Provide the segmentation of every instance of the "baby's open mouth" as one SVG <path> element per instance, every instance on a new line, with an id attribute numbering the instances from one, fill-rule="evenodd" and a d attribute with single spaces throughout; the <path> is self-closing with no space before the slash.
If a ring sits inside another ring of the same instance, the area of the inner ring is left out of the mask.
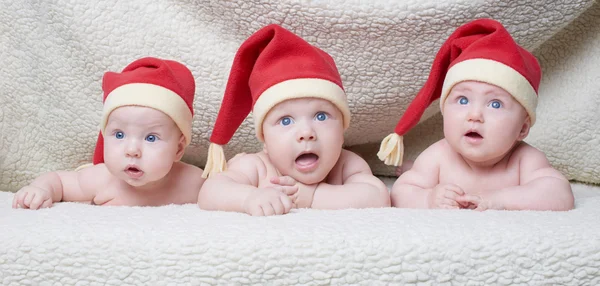
<path id="1" fill-rule="evenodd" d="M 302 166 L 308 166 L 316 162 L 319 158 L 319 156 L 313 153 L 303 153 L 297 157 L 295 161 L 297 165 Z"/>
<path id="2" fill-rule="evenodd" d="M 125 170 L 127 171 L 132 172 L 140 172 L 141 170 L 135 167 L 129 167 Z"/>
<path id="3" fill-rule="evenodd" d="M 127 166 L 124 171 L 129 176 L 133 178 L 138 178 L 142 176 L 144 172 L 142 170 L 135 166 Z"/>
<path id="4" fill-rule="evenodd" d="M 472 131 L 467 133 L 464 135 L 470 138 L 477 139 L 481 139 L 483 138 L 478 132 Z"/>

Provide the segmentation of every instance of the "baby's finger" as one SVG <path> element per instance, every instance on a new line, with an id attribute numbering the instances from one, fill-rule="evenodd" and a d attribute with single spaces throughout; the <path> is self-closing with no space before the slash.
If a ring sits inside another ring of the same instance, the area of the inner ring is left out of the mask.
<path id="1" fill-rule="evenodd" d="M 29 208 L 33 199 L 34 199 L 35 195 L 35 193 L 33 192 L 28 192 L 23 201 L 24 205 Z"/>
<path id="2" fill-rule="evenodd" d="M 440 208 L 445 209 L 458 209 L 458 207 L 457 206 L 447 205 L 449 204 L 445 204 Z"/>
<path id="3" fill-rule="evenodd" d="M 284 210 L 283 214 L 287 214 L 293 207 L 293 202 L 291 198 L 287 196 L 280 196 L 280 200 Z"/>
<path id="4" fill-rule="evenodd" d="M 478 205 L 480 201 L 480 199 L 478 196 L 470 195 L 466 194 L 468 195 L 460 196 L 459 196 L 455 199 L 459 202 L 465 204 L 469 204 L 469 203 L 473 204 Z"/>
<path id="5" fill-rule="evenodd" d="M 295 185 L 293 186 L 285 186 L 281 187 L 281 191 L 285 194 L 289 196 L 289 195 L 293 195 L 297 193 L 299 188 L 297 188 L 299 187 Z"/>
<path id="6" fill-rule="evenodd" d="M 41 194 L 37 194 L 32 200 L 30 204 L 29 208 L 34 210 L 39 209 L 44 200 L 44 198 Z"/>
<path id="7" fill-rule="evenodd" d="M 248 209 L 248 214 L 250 214 L 252 216 L 264 216 L 264 213 L 260 205 L 253 205 L 255 206 L 250 206 Z"/>
<path id="8" fill-rule="evenodd" d="M 275 216 L 276 215 L 280 215 L 283 214 L 285 209 L 283 204 L 280 199 L 272 202 L 271 201 L 271 205 L 274 211 Z"/>
<path id="9" fill-rule="evenodd" d="M 40 208 L 50 208 L 53 204 L 52 198 L 48 198 L 50 199 L 45 200 L 42 204 Z"/>
<path id="10" fill-rule="evenodd" d="M 26 192 L 21 192 L 17 194 L 17 207 L 25 208 L 24 201 L 24 199 L 27 194 Z"/>
<path id="11" fill-rule="evenodd" d="M 452 184 L 448 184 L 447 186 L 446 184 L 446 189 L 451 191 L 459 195 L 463 195 L 465 194 L 463 190 L 459 186 Z"/>
<path id="12" fill-rule="evenodd" d="M 443 204 L 449 206 L 454 207 L 458 207 L 458 203 L 453 199 L 449 199 L 447 198 L 443 200 Z"/>
<path id="13" fill-rule="evenodd" d="M 20 194 L 21 193 L 16 193 L 13 198 L 12 204 L 12 208 L 18 208 L 19 205 L 18 202 Z"/>
<path id="14" fill-rule="evenodd" d="M 251 216 L 264 216 L 264 212 L 261 206 L 260 205 L 257 205 L 249 207 L 248 212 Z"/>
<path id="15" fill-rule="evenodd" d="M 286 186 L 292 186 L 296 184 L 296 181 L 292 178 L 289 176 L 281 176 L 277 177 L 274 177 L 270 179 L 271 183 Z"/>
<path id="16" fill-rule="evenodd" d="M 261 208 L 263 212 L 264 216 L 270 216 L 276 213 L 274 209 L 268 201 L 267 203 L 261 204 Z"/>
<path id="17" fill-rule="evenodd" d="M 443 193 L 443 198 L 445 199 L 449 199 L 454 201 L 458 200 L 457 199 L 460 195 L 457 193 L 453 191 L 448 191 Z"/>

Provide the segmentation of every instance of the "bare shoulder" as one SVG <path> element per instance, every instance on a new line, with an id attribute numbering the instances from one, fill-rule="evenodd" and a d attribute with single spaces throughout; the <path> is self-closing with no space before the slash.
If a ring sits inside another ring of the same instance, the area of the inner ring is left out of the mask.
<path id="1" fill-rule="evenodd" d="M 440 166 L 442 158 L 448 158 L 453 152 L 453 150 L 445 139 L 442 139 L 431 145 L 418 155 L 413 165 L 412 169 L 419 169 L 424 167 L 428 168 L 431 166 Z"/>
<path id="2" fill-rule="evenodd" d="M 371 175 L 371 170 L 367 162 L 362 157 L 355 153 L 346 149 L 342 149 L 337 165 L 342 166 L 344 174 L 350 173 L 363 172 L 367 172 Z"/>
<path id="3" fill-rule="evenodd" d="M 351 151 L 344 149 L 342 149 L 340 156 L 339 161 L 344 162 L 350 162 L 357 161 L 366 162 L 362 157 L 355 153 Z"/>
<path id="4" fill-rule="evenodd" d="M 244 172 L 257 170 L 262 168 L 263 170 L 268 165 L 272 165 L 267 157 L 264 153 L 260 152 L 258 153 L 244 153 L 238 154 L 233 158 L 228 161 L 228 170 L 238 170 Z"/>
<path id="5" fill-rule="evenodd" d="M 519 142 L 515 148 L 511 155 L 510 162 L 518 162 L 522 169 L 536 169 L 550 167 L 550 164 L 544 152 L 524 142 Z"/>
<path id="6" fill-rule="evenodd" d="M 513 157 L 517 157 L 521 158 L 523 157 L 540 156 L 544 156 L 545 158 L 545 154 L 540 150 L 532 146 L 525 142 L 521 141 L 516 145 L 512 155 Z"/>
<path id="7" fill-rule="evenodd" d="M 451 147 L 446 139 L 441 139 L 431 145 L 422 152 L 422 154 L 430 154 L 439 155 L 439 153 L 448 153 L 452 152 L 452 148 Z"/>
<path id="8" fill-rule="evenodd" d="M 105 186 L 109 184 L 115 177 L 110 172 L 106 166 L 107 165 L 103 164 L 92 165 L 94 166 L 87 167 L 76 172 L 74 172 L 77 176 L 82 187 L 82 188 L 87 187 L 96 187 Z"/>
<path id="9" fill-rule="evenodd" d="M 568 183 L 567 178 L 559 171 L 551 165 L 544 152 L 524 142 L 520 142 L 515 148 L 511 156 L 509 164 L 518 164 L 519 173 L 522 184 L 525 184 L 535 179 L 542 177 L 553 177 L 559 179 Z"/>
<path id="10" fill-rule="evenodd" d="M 266 155 L 261 152 L 257 153 L 244 153 L 238 154 L 228 161 L 227 166 L 227 170 L 217 176 L 225 176 L 239 183 L 248 184 L 258 186 L 259 174 L 265 174 L 268 165 L 272 165 Z"/>
<path id="11" fill-rule="evenodd" d="M 520 142 L 513 152 L 510 159 L 511 164 L 518 164 L 522 180 L 525 180 L 539 176 L 551 176 L 567 180 L 566 179 L 563 174 L 551 165 L 544 152 L 524 142 Z"/>
<path id="12" fill-rule="evenodd" d="M 184 182 L 188 185 L 194 186 L 199 189 L 205 180 L 202 176 L 203 170 L 200 168 L 194 165 L 182 162 L 175 162 L 171 170 L 177 172 L 177 177 L 179 182 Z"/>

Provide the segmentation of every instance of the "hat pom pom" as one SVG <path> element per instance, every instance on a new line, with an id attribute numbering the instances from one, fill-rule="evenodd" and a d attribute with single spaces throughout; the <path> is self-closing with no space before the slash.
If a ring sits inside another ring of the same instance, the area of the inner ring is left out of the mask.
<path id="1" fill-rule="evenodd" d="M 387 165 L 400 166 L 402 162 L 404 150 L 403 141 L 403 137 L 395 133 L 392 133 L 383 139 L 381 143 L 379 152 L 377 154 L 378 158 L 382 161 Z"/>
<path id="2" fill-rule="evenodd" d="M 214 143 L 211 143 L 209 146 L 207 162 L 204 169 L 202 176 L 204 178 L 211 176 L 215 173 L 219 173 L 225 171 L 227 168 L 226 161 L 224 153 L 222 146 Z"/>

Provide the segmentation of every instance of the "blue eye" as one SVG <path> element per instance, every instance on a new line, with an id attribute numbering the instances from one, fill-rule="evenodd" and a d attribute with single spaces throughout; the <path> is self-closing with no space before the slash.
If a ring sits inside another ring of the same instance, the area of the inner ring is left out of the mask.
<path id="1" fill-rule="evenodd" d="M 284 126 L 287 126 L 291 124 L 292 123 L 292 119 L 289 117 L 284 117 L 280 120 L 280 124 Z"/>
<path id="2" fill-rule="evenodd" d="M 491 102 L 490 106 L 495 109 L 499 109 L 502 105 L 501 102 L 500 102 L 496 100 L 495 100 Z"/>
<path id="3" fill-rule="evenodd" d="M 468 104 L 469 100 L 466 97 L 462 96 L 461 96 L 458 101 L 460 103 L 458 104 L 464 105 Z"/>
<path id="4" fill-rule="evenodd" d="M 116 132 L 114 136 L 115 136 L 115 138 L 119 139 L 123 139 L 124 137 L 124 133 L 120 131 Z"/>
<path id="5" fill-rule="evenodd" d="M 324 121 L 328 118 L 327 114 L 323 112 L 319 112 L 318 114 L 317 112 L 316 119 L 319 121 Z"/>
<path id="6" fill-rule="evenodd" d="M 157 139 L 155 135 L 147 135 L 145 139 L 146 141 L 151 142 L 155 142 Z"/>

